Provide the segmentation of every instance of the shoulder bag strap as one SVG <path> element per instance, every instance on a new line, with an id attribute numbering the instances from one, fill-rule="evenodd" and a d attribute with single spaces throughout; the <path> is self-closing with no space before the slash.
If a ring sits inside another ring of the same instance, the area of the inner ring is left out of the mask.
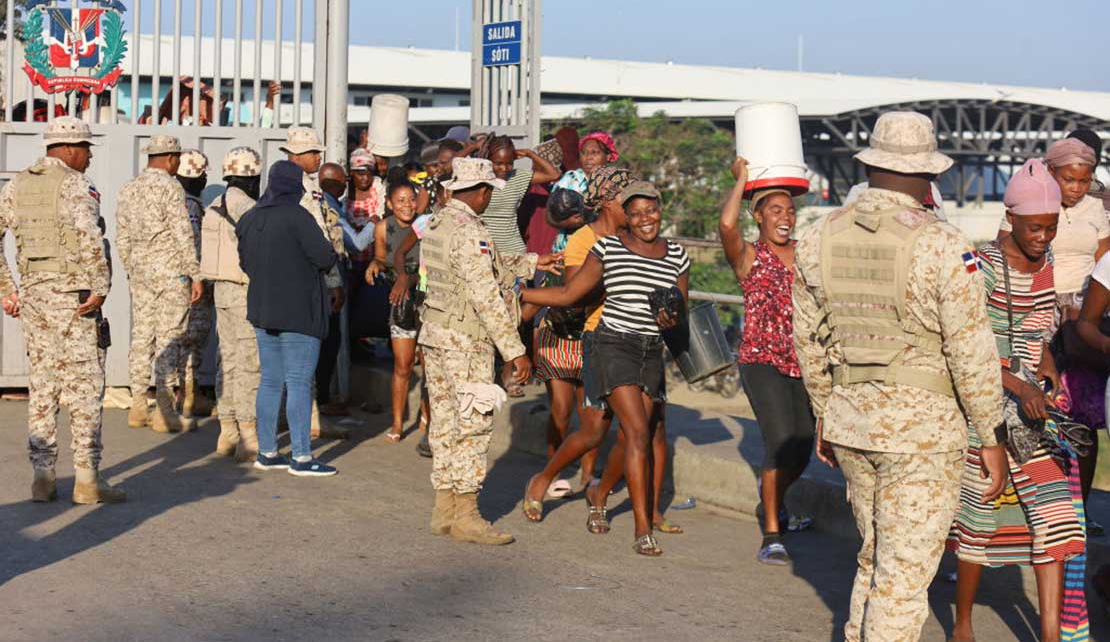
<path id="1" fill-rule="evenodd" d="M 1003 271 L 1006 299 L 1008 320 L 1008 337 L 1010 353 L 1010 360 L 1009 369 L 1011 373 L 1016 374 L 1021 370 L 1021 361 L 1015 350 L 1013 327 L 1014 323 L 1013 318 L 1013 308 L 1010 276 L 1007 257 L 1000 241 L 994 241 L 994 245 L 998 250 L 1000 254 Z"/>

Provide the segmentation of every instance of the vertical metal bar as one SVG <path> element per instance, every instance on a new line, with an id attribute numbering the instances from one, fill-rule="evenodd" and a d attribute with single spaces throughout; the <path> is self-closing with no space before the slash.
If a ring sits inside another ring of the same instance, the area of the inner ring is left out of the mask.
<path id="1" fill-rule="evenodd" d="M 243 0 L 235 0 L 235 22 L 233 96 L 233 103 L 230 118 L 232 127 L 239 127 L 241 96 L 241 74 L 243 26 Z"/>
<path id="2" fill-rule="evenodd" d="M 161 70 L 160 66 L 161 52 L 161 10 L 162 0 L 154 0 L 154 21 L 152 69 L 151 77 L 152 87 L 152 111 L 151 124 L 160 125 L 159 114 L 160 102 L 160 74 Z"/>
<path id="3" fill-rule="evenodd" d="M 202 26 L 202 10 L 203 0 L 194 0 L 195 7 L 194 16 L 193 61 L 193 77 L 192 112 L 193 126 L 200 126 L 201 120 L 200 90 L 202 73 L 201 66 L 201 53 L 203 33 Z"/>
<path id="4" fill-rule="evenodd" d="M 472 0 L 472 31 L 471 54 L 471 83 L 470 98 L 471 108 L 470 127 L 472 133 L 476 133 L 481 126 L 483 118 L 482 111 L 484 107 L 483 90 L 485 84 L 484 75 L 484 70 L 482 66 L 481 31 L 481 26 L 484 16 L 484 0 Z"/>
<path id="5" fill-rule="evenodd" d="M 261 116 L 260 112 L 261 102 L 262 27 L 263 21 L 263 0 L 255 0 L 254 55 L 253 73 L 254 77 L 253 88 L 252 126 L 259 127 L 261 123 Z"/>
<path id="6" fill-rule="evenodd" d="M 118 114 L 119 90 L 118 85 L 112 88 L 110 94 L 110 112 L 109 123 L 114 124 L 118 124 Z"/>
<path id="7" fill-rule="evenodd" d="M 349 0 L 329 0 L 329 17 L 327 81 L 327 97 L 325 133 L 325 145 L 327 149 L 327 160 L 334 162 L 345 162 L 347 147 L 347 110 L 349 15 Z"/>
<path id="8" fill-rule="evenodd" d="M 292 126 L 299 126 L 301 123 L 301 75 L 302 53 L 302 28 L 303 0 L 295 0 L 295 14 L 294 55 L 293 94 L 293 101 L 294 109 Z"/>
<path id="9" fill-rule="evenodd" d="M 315 31 L 313 45 L 313 55 L 315 63 L 313 68 L 312 87 L 313 128 L 319 132 L 323 131 L 326 112 L 327 59 L 328 23 L 328 0 L 315 0 L 315 15 L 314 19 Z"/>
<path id="10" fill-rule="evenodd" d="M 139 98 L 141 75 L 140 67 L 142 59 L 140 54 L 141 30 L 141 8 L 144 0 L 135 0 L 133 12 L 134 18 L 134 26 L 131 41 L 131 49 L 130 53 L 132 70 L 131 79 L 131 124 L 138 124 L 140 115 L 139 110 L 140 103 Z"/>
<path id="11" fill-rule="evenodd" d="M 15 15 L 14 2 L 8 2 L 5 21 L 6 29 L 5 56 L 5 86 L 4 93 L 5 97 L 4 122 L 12 122 L 12 101 L 14 97 L 14 43 L 15 39 L 14 26 Z"/>
<path id="12" fill-rule="evenodd" d="M 222 22 L 223 4 L 222 0 L 215 0 L 215 18 L 213 70 L 213 81 L 214 101 L 213 106 L 215 119 L 213 125 L 217 126 L 221 125 L 222 99 L 221 75 L 222 71 Z"/>
<path id="13" fill-rule="evenodd" d="M 71 91 L 70 96 L 68 110 L 70 116 L 77 116 L 78 112 L 78 105 L 81 99 L 81 93 L 78 91 Z M 79 0 L 72 0 L 71 8 L 74 21 L 79 23 Z M 53 120 L 53 108 L 48 110 L 47 121 Z M 79 71 L 75 69 L 73 75 L 78 75 Z"/>
<path id="14" fill-rule="evenodd" d="M 174 0 L 174 32 L 172 53 L 172 111 L 170 120 L 171 124 L 176 125 L 180 123 L 180 91 L 181 87 L 180 78 L 181 48 L 181 24 L 182 0 Z"/>
<path id="15" fill-rule="evenodd" d="M 531 3 L 530 12 L 529 42 L 528 87 L 528 111 L 527 120 L 530 124 L 531 139 L 528 145 L 533 146 L 540 144 L 542 91 L 541 84 L 542 67 L 541 58 L 541 39 L 542 29 L 540 23 L 543 15 L 542 4 L 543 0 L 525 0 Z"/>
<path id="16" fill-rule="evenodd" d="M 278 83 L 282 83 L 282 59 L 283 55 L 282 36 L 283 0 L 276 0 L 274 46 L 275 47 L 273 76 Z M 271 127 L 278 127 L 280 118 L 282 99 L 280 91 L 275 98 L 271 123 Z"/>

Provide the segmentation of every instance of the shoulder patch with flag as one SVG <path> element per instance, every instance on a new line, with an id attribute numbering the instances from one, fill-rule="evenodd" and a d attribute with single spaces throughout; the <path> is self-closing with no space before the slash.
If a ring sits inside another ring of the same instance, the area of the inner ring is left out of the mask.
<path id="1" fill-rule="evenodd" d="M 481 254 L 490 254 L 490 250 L 488 242 L 483 240 L 479 240 L 478 243 L 479 250 Z"/>
<path id="2" fill-rule="evenodd" d="M 89 196 L 96 200 L 99 203 L 101 200 L 101 196 L 98 190 L 93 185 L 89 185 Z"/>
<path id="3" fill-rule="evenodd" d="M 978 251 L 972 251 L 970 252 L 965 252 L 962 256 L 963 261 L 965 266 L 965 270 L 969 273 L 973 273 L 979 271 L 982 266 L 981 262 L 982 260 Z"/>

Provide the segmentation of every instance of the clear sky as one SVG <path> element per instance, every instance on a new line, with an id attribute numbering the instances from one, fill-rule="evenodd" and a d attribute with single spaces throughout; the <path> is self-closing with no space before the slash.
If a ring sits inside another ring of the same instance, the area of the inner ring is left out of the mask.
<path id="1" fill-rule="evenodd" d="M 1110 91 L 1110 11 L 1105 0 L 1073 0 L 1067 3 L 985 0 L 775 0 L 756 2 L 749 0 L 543 0 L 542 53 L 554 55 L 795 70 L 798 66 L 798 36 L 804 38 L 804 70 Z M 457 14 L 461 49 L 470 48 L 471 0 L 351 0 L 351 43 L 356 44 L 454 49 Z M 272 37 L 274 0 L 264 0 L 264 37 Z M 294 0 L 284 0 L 284 32 L 291 40 Z M 245 35 L 253 37 L 254 0 L 245 0 Z M 183 33 L 192 32 L 192 0 L 184 0 Z M 172 33 L 172 2 L 164 3 L 163 33 Z M 152 0 L 144 0 L 143 23 L 148 31 L 152 22 Z M 232 0 L 225 0 L 225 35 L 232 24 Z M 312 15 L 305 15 L 305 39 L 312 39 Z M 305 0 L 306 14 L 311 14 L 312 0 Z M 215 0 L 202 0 L 209 8 Z"/>

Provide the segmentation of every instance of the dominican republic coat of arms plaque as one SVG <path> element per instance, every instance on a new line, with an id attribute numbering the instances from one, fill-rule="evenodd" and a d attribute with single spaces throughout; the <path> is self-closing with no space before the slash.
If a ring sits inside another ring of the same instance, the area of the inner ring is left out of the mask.
<path id="1" fill-rule="evenodd" d="M 122 73 L 122 62 L 127 50 L 124 33 L 122 14 L 126 9 L 120 0 L 86 0 L 85 4 L 93 6 L 74 9 L 69 1 L 65 0 L 66 7 L 55 6 L 59 0 L 31 0 L 25 4 L 26 17 L 22 28 L 26 37 L 24 70 L 33 83 L 48 93 L 57 93 L 78 90 L 84 93 L 100 93 L 114 86 Z"/>

